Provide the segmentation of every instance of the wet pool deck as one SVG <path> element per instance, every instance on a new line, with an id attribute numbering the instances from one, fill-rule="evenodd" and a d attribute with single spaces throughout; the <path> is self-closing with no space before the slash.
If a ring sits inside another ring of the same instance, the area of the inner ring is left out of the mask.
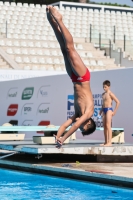
<path id="1" fill-rule="evenodd" d="M 14 151 L 18 154 L 5 158 L 0 160 L 0 167 L 18 170 L 44 174 L 58 176 L 83 180 L 108 184 L 133 188 L 133 144 L 114 144 L 110 147 L 101 147 L 100 145 L 102 141 L 97 141 L 77 140 L 71 142 L 71 143 L 63 145 L 64 146 L 60 149 L 55 148 L 55 145 L 39 145 L 35 144 L 30 140 L 25 141 L 0 141 L 0 157 Z"/>
<path id="2" fill-rule="evenodd" d="M 57 154 L 54 155 L 54 158 L 48 154 L 39 159 L 35 158 L 35 155 L 27 154 L 17 154 L 8 158 L 2 159 L 0 161 L 0 167 L 34 173 L 38 173 L 43 174 L 63 177 L 88 181 L 113 185 L 120 187 L 124 187 L 133 188 L 133 163 L 114 163 L 94 162 L 96 161 L 91 162 L 92 158 L 88 157 L 88 163 L 85 159 L 85 162 L 80 162 L 80 158 L 73 156 L 73 158 L 68 157 L 61 158 L 63 157 L 56 157 Z M 8 153 L 8 151 L 3 151 L 3 149 L 0 153 L 1 154 L 0 156 L 4 155 Z"/>

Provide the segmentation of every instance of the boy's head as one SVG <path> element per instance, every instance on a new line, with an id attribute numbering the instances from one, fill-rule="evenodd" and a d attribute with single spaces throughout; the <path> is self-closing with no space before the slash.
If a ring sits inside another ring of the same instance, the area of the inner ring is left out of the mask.
<path id="1" fill-rule="evenodd" d="M 110 82 L 109 80 L 105 80 L 103 83 L 103 88 L 105 92 L 109 90 L 110 88 L 111 83 Z"/>
<path id="2" fill-rule="evenodd" d="M 89 135 L 95 131 L 96 129 L 96 125 L 93 119 L 91 118 L 89 119 L 83 123 L 80 127 L 81 133 L 82 131 L 83 137 L 85 135 Z"/>

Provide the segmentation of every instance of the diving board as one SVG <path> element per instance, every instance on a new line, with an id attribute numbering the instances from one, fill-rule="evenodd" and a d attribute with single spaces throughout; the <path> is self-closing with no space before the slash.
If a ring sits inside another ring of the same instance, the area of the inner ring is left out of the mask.
<path id="1" fill-rule="evenodd" d="M 49 125 L 47 126 L 0 126 L 0 131 L 21 131 L 19 132 L 24 131 L 58 131 L 58 130 L 60 126 Z M 112 131 L 124 131 L 124 129 L 122 128 L 112 128 Z M 97 128 L 95 129 L 101 131 L 104 129 L 102 128 Z M 72 127 L 70 126 L 65 130 L 67 131 Z M 80 131 L 79 128 L 78 131 Z"/>
<path id="2" fill-rule="evenodd" d="M 24 140 L 25 135 L 26 134 L 20 132 L 24 132 L 32 131 L 34 132 L 39 131 L 44 132 L 44 136 L 33 136 L 33 139 L 34 143 L 41 144 L 55 144 L 55 139 L 53 136 L 53 134 L 57 134 L 57 132 L 60 126 L 49 125 L 47 126 L 0 126 L 0 131 L 8 132 L 9 131 L 17 131 L 21 133 L 16 134 L 16 133 L 11 134 L 7 133 L 4 133 L 0 134 L 0 140 Z M 125 142 L 124 139 L 124 129 L 122 128 L 112 128 L 112 143 L 121 143 L 121 144 Z M 70 140 L 75 140 L 76 138 L 76 133 L 73 133 L 65 142 L 65 143 L 69 143 Z M 102 131 L 103 131 L 103 128 L 98 128 L 95 130 Z M 69 126 L 65 131 L 64 135 L 70 128 Z M 79 129 L 76 131 L 80 131 Z"/>
<path id="3" fill-rule="evenodd" d="M 60 126 L 49 125 L 47 126 L 0 126 L 0 131 L 4 132 L 15 131 L 21 132 L 25 132 L 34 131 L 32 132 L 40 131 L 45 133 L 43 137 L 41 136 L 33 136 L 33 140 L 35 143 L 42 144 L 55 144 L 55 137 L 54 139 L 53 134 L 57 134 L 57 132 Z M 1 133 L 0 136 L 0 141 L 3 140 L 24 140 L 25 134 L 20 133 L 18 134 Z M 69 137 L 64 143 L 68 143 L 70 139 L 72 140 L 76 139 L 75 133 Z M 67 131 L 68 131 L 70 127 L 68 127 L 65 131 L 64 135 Z"/>
<path id="4" fill-rule="evenodd" d="M 19 132 L 24 131 L 58 131 L 58 130 L 60 126 L 57 126 L 49 125 L 47 126 L 10 126 L 6 127 L 4 126 L 0 126 L 0 131 L 21 131 Z M 68 131 L 70 128 L 69 126 L 66 130 Z"/>

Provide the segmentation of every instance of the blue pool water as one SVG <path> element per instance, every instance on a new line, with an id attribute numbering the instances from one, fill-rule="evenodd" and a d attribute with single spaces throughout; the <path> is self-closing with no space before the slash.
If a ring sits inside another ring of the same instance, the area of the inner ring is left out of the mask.
<path id="1" fill-rule="evenodd" d="M 107 186 L 100 184 L 96 184 L 85 182 L 74 180 L 59 178 L 48 176 L 33 174 L 1 169 L 0 170 L 0 200 L 133 200 L 133 191 L 131 190 L 108 186 Z"/>

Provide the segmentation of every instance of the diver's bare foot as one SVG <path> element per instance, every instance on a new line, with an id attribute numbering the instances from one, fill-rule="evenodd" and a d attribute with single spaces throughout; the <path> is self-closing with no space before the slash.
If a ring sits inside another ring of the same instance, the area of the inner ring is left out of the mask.
<path id="1" fill-rule="evenodd" d="M 49 22 L 56 23 L 57 24 L 56 20 L 54 18 L 51 14 L 48 7 L 46 9 L 47 13 L 46 11 L 47 15 L 47 18 Z"/>
<path id="2" fill-rule="evenodd" d="M 58 22 L 62 21 L 62 15 L 56 10 L 57 9 L 52 6 L 48 6 L 48 8 L 50 12 L 57 22 Z"/>
<path id="3" fill-rule="evenodd" d="M 112 144 L 110 143 L 107 143 L 103 146 L 107 147 L 105 146 L 112 146 Z"/>

